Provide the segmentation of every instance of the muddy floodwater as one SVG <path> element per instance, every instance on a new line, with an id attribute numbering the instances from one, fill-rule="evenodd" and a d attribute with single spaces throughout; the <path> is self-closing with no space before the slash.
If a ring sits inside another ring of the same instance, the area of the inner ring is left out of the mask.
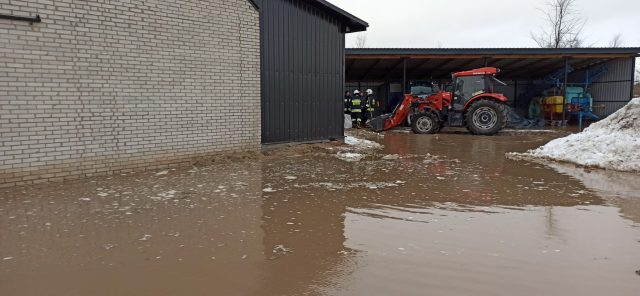
<path id="1" fill-rule="evenodd" d="M 540 146 L 558 135 L 554 133 L 508 133 L 491 138 L 452 133 L 429 136 L 390 131 L 383 136 L 365 135 L 385 146 L 382 150 L 365 152 L 361 161 L 345 161 L 335 156 L 340 147 L 287 148 L 261 156 L 217 162 L 206 166 L 89 179 L 70 183 L 0 189 L 0 295 L 631 295 L 640 295 L 640 176 L 583 169 L 567 165 L 520 162 L 504 159 L 505 152 L 520 152 Z"/>

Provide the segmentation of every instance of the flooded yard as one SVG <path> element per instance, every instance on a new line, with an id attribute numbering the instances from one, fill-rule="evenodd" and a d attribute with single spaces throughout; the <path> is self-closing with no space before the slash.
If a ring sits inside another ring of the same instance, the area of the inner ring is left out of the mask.
<path id="1" fill-rule="evenodd" d="M 640 175 L 617 173 L 560 165 L 507 160 L 505 152 L 521 152 L 539 146 L 560 135 L 553 133 L 507 133 L 490 138 L 451 133 L 429 136 L 390 131 L 383 136 L 363 135 L 384 145 L 382 149 L 368 151 L 356 159 L 337 157 L 339 147 L 330 146 L 282 149 L 244 159 L 224 161 L 198 167 L 90 179 L 76 182 L 0 189 L 0 295 L 462 295 L 640 295 L 640 193 Z"/>

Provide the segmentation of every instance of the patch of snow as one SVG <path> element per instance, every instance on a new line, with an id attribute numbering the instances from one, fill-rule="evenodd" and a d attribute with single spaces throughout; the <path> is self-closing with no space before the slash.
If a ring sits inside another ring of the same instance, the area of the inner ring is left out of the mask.
<path id="1" fill-rule="evenodd" d="M 345 139 L 345 143 L 348 145 L 353 146 L 357 148 L 364 149 L 381 149 L 382 145 L 376 142 L 368 140 L 362 139 L 350 136 L 346 136 Z"/>
<path id="2" fill-rule="evenodd" d="M 365 158 L 365 155 L 358 153 L 346 152 L 348 153 L 340 153 L 336 154 L 336 157 L 342 160 L 349 162 L 357 162 Z"/>
<path id="3" fill-rule="evenodd" d="M 168 170 L 163 170 L 165 171 L 161 171 L 155 174 L 157 176 L 167 175 L 169 172 Z"/>
<path id="4" fill-rule="evenodd" d="M 261 191 L 268 193 L 272 193 L 277 191 L 276 190 L 272 188 L 268 187 L 270 188 L 265 188 Z"/>
<path id="5" fill-rule="evenodd" d="M 513 159 L 543 159 L 577 164 L 583 166 L 621 171 L 640 172 L 640 98 L 636 98 L 624 107 L 608 117 L 592 125 L 580 133 L 570 135 L 566 137 L 554 140 L 539 148 L 522 153 L 507 153 L 507 157 Z"/>
<path id="6" fill-rule="evenodd" d="M 392 154 L 390 155 L 384 155 L 386 156 L 382 157 L 382 160 L 398 160 L 400 157 L 401 156 L 396 154 Z"/>
<path id="7" fill-rule="evenodd" d="M 141 241 L 145 241 L 149 240 L 152 236 L 153 235 L 145 234 L 140 238 L 137 240 Z"/>
<path id="8" fill-rule="evenodd" d="M 283 178 L 286 178 L 284 179 L 291 180 L 295 180 L 298 178 L 294 176 L 287 176 Z"/>
<path id="9" fill-rule="evenodd" d="M 151 197 L 151 199 L 155 201 L 166 200 L 174 198 L 177 191 L 173 190 L 168 190 L 170 191 L 163 192 L 158 194 L 158 196 Z"/>
<path id="10" fill-rule="evenodd" d="M 291 249 L 286 247 L 283 245 L 275 245 L 272 251 L 274 253 L 287 253 L 291 251 Z"/>

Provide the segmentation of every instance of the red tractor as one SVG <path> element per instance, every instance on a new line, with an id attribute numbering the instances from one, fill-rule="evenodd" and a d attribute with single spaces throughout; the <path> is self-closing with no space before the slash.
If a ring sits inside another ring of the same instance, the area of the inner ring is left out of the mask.
<path id="1" fill-rule="evenodd" d="M 444 126 L 455 127 L 466 127 L 472 134 L 481 135 L 494 135 L 504 128 L 507 123 L 507 98 L 503 94 L 494 92 L 494 83 L 506 85 L 495 77 L 500 69 L 489 67 L 460 72 L 452 74 L 454 82 L 452 92 L 440 91 L 424 98 L 406 94 L 403 101 L 396 108 L 393 113 L 380 116 L 371 120 L 372 129 L 377 132 L 391 129 L 405 122 L 408 118 L 411 123 L 413 132 L 419 134 L 433 134 L 439 132 Z"/>

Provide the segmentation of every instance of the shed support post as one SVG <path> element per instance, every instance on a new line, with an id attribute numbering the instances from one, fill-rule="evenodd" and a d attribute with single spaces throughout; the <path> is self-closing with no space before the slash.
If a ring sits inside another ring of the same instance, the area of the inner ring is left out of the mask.
<path id="1" fill-rule="evenodd" d="M 407 59 L 405 58 L 403 58 L 403 91 L 403 95 L 407 93 Z"/>
<path id="2" fill-rule="evenodd" d="M 637 58 L 633 57 L 631 59 L 632 66 L 631 67 L 632 72 L 631 73 L 631 90 L 629 100 L 630 102 L 634 97 L 635 78 L 636 68 L 636 59 Z"/>
<path id="3" fill-rule="evenodd" d="M 563 127 L 565 125 L 566 115 L 566 106 L 567 94 L 568 74 L 568 65 L 569 61 L 567 56 L 563 59 L 565 60 L 564 71 L 564 75 L 563 96 L 563 102 L 562 111 L 563 109 L 562 118 L 562 123 Z"/>
<path id="4" fill-rule="evenodd" d="M 517 108 L 518 91 L 518 81 L 516 78 L 514 81 L 514 98 L 513 107 L 516 108 Z"/>

